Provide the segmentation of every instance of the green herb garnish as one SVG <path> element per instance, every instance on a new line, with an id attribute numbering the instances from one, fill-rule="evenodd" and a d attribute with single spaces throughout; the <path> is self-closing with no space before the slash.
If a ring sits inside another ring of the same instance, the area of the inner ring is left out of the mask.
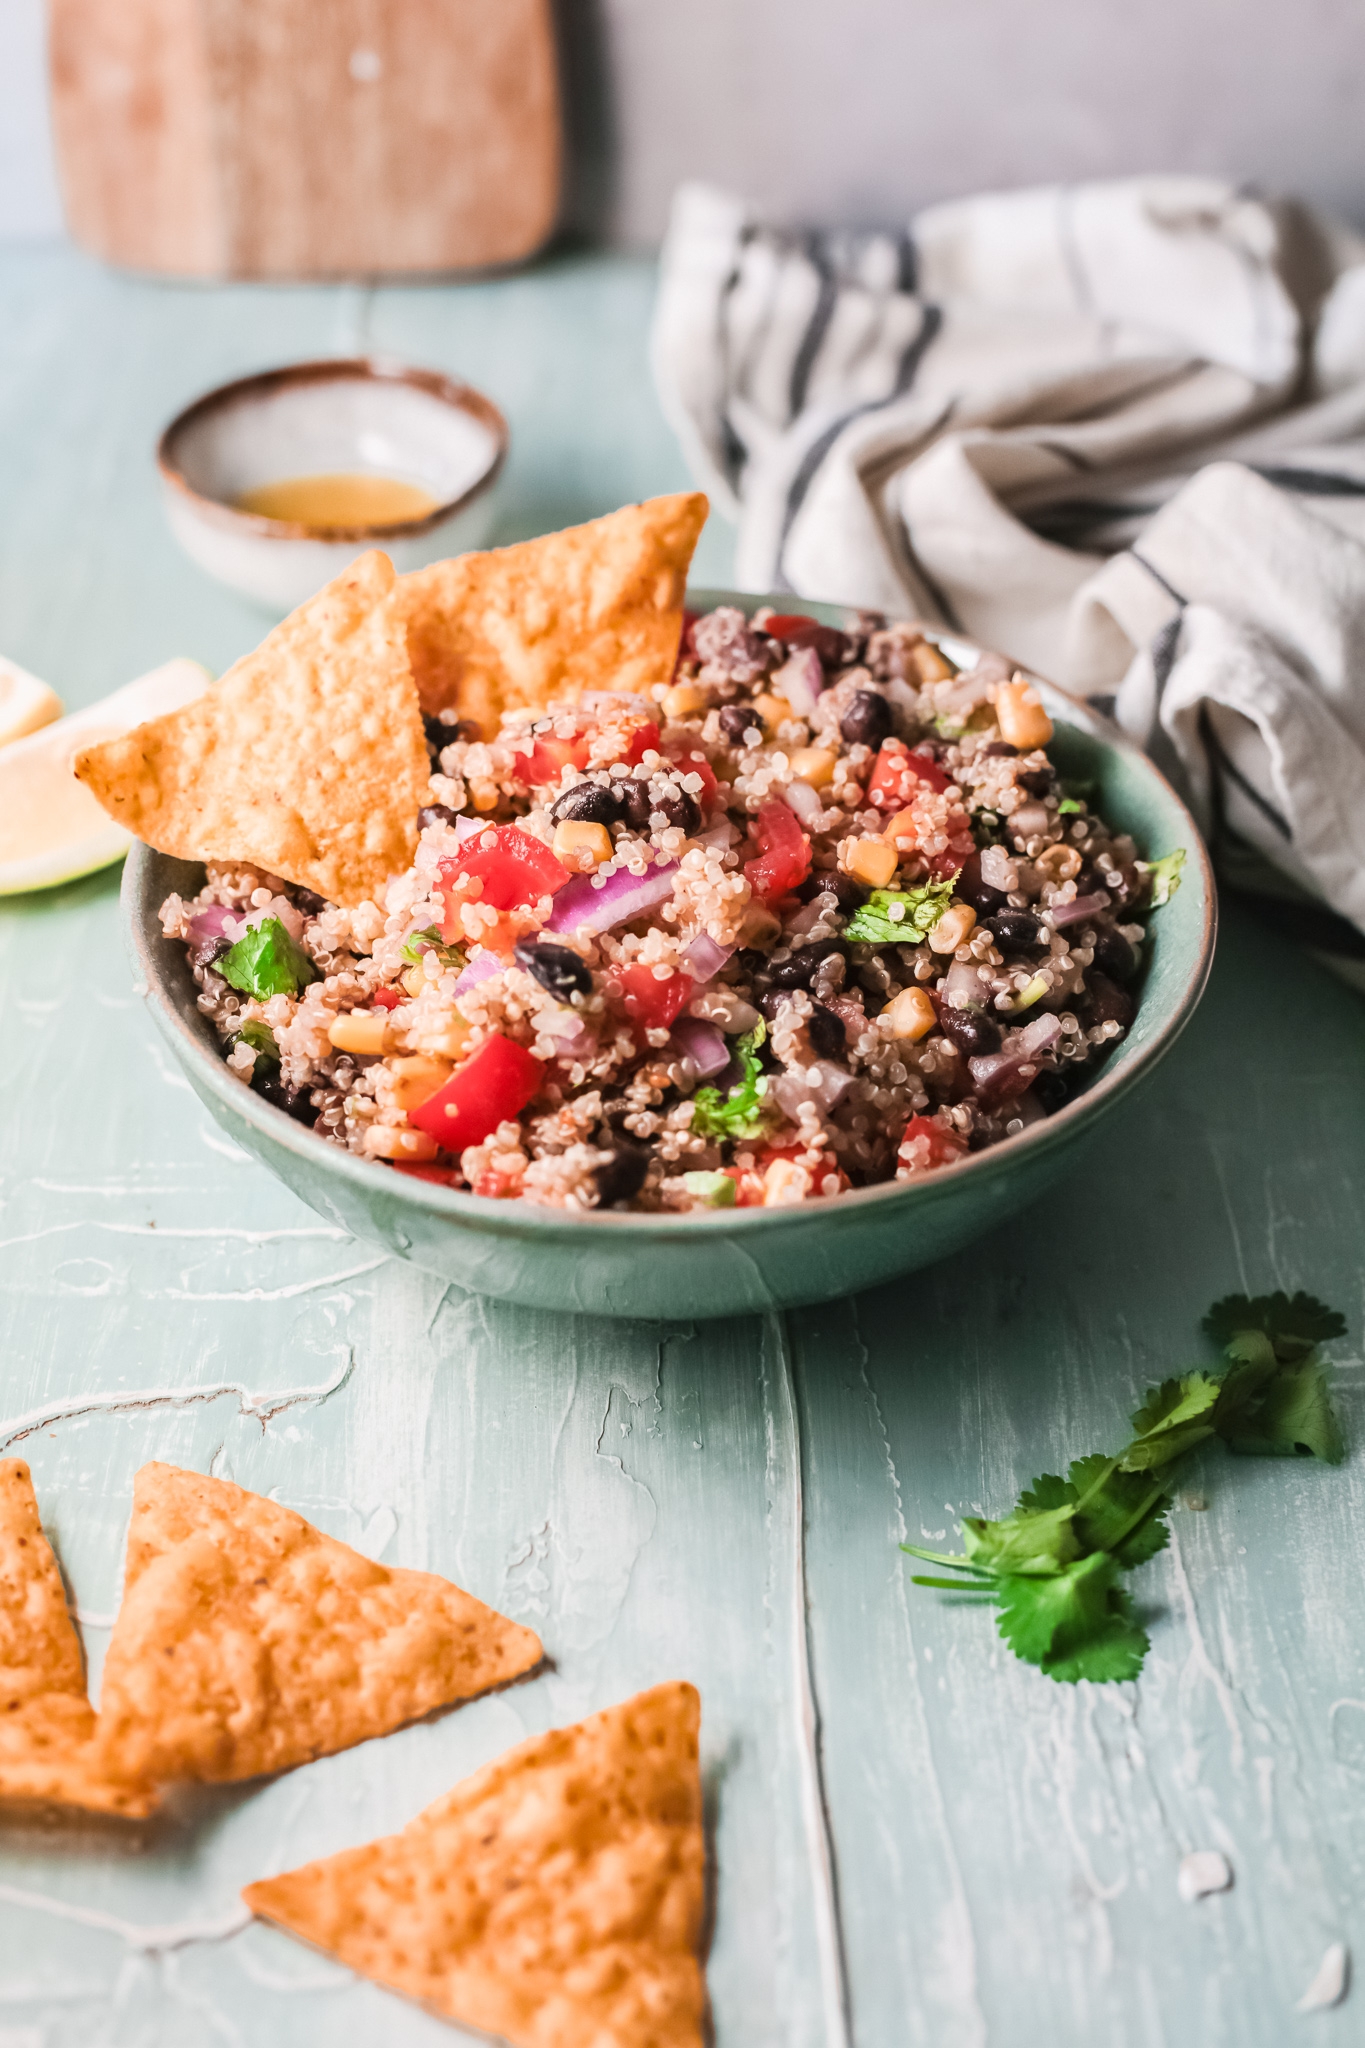
<path id="1" fill-rule="evenodd" d="M 733 1085 L 724 1099 L 715 1086 L 698 1087 L 693 1097 L 692 1132 L 722 1141 L 754 1138 L 762 1133 L 770 1116 L 765 1100 L 769 1083 L 757 1055 L 767 1036 L 766 1024 L 760 1020 L 753 1031 L 737 1039 L 734 1050 L 742 1068 L 742 1079 Z"/>
<path id="2" fill-rule="evenodd" d="M 1152 863 L 1137 863 L 1139 870 L 1148 874 L 1150 885 L 1149 908 L 1161 907 L 1169 901 L 1179 886 L 1186 855 L 1184 848 L 1179 848 Z"/>
<path id="3" fill-rule="evenodd" d="M 689 1194 L 709 1206 L 720 1208 L 735 1206 L 738 1185 L 732 1176 L 721 1172 L 693 1171 L 682 1174 L 682 1181 Z"/>
<path id="4" fill-rule="evenodd" d="M 850 941 L 879 945 L 901 942 L 914 944 L 925 938 L 946 909 L 953 892 L 953 880 L 927 883 L 910 890 L 874 890 L 846 926 L 843 936 Z"/>
<path id="5" fill-rule="evenodd" d="M 233 987 L 261 1001 L 278 994 L 296 995 L 302 987 L 320 978 L 314 964 L 278 918 L 268 918 L 246 932 L 229 950 L 213 962 L 213 969 Z"/>
<path id="6" fill-rule="evenodd" d="M 950 1555 L 902 1544 L 907 1553 L 960 1575 L 951 1579 L 916 1575 L 913 1583 L 982 1599 L 996 1607 L 999 1632 L 1016 1654 L 1060 1682 L 1121 1680 L 1138 1675 L 1150 1642 L 1134 1617 L 1119 1575 L 1148 1561 L 1166 1546 L 1175 1465 L 1203 1442 L 1219 1435 L 1234 1453 L 1305 1457 L 1338 1463 L 1345 1450 L 1318 1345 L 1345 1332 L 1344 1318 L 1307 1295 L 1263 1297 L 1229 1296 L 1212 1307 L 1201 1327 L 1223 1349 L 1224 1365 L 1216 1374 L 1195 1370 L 1149 1389 L 1132 1417 L 1135 1435 L 1116 1457 L 1099 1454 L 1071 1462 L 1067 1478 L 1045 1473 L 1021 1494 L 1013 1513 L 996 1521 L 970 1517 L 962 1523 L 963 1553 Z"/>
<path id="7" fill-rule="evenodd" d="M 1080 814 L 1086 811 L 1087 807 L 1085 803 L 1073 797 L 1064 797 L 1058 803 L 1057 808 L 1059 815 L 1071 815 Z"/>
<path id="8" fill-rule="evenodd" d="M 444 966 L 461 972 L 467 964 L 467 955 L 458 947 L 444 943 L 439 928 L 432 926 L 420 931 L 415 931 L 409 935 L 402 948 L 402 958 L 410 964 L 419 964 L 426 951 L 433 951 Z"/>
<path id="9" fill-rule="evenodd" d="M 260 1019 L 248 1019 L 236 1034 L 236 1040 L 247 1044 L 256 1053 L 257 1063 L 280 1064 L 280 1054 L 272 1029 Z"/>

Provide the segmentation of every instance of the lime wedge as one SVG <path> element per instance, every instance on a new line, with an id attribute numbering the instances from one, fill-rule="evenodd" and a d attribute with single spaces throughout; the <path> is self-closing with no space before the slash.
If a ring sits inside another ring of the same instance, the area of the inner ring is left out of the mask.
<path id="1" fill-rule="evenodd" d="M 0 746 L 18 739 L 60 718 L 63 710 L 61 699 L 48 685 L 0 656 Z"/>
<path id="2" fill-rule="evenodd" d="M 89 874 L 123 858 L 131 836 L 109 818 L 88 789 L 74 778 L 72 763 L 78 749 L 123 733 L 153 718 L 178 709 L 200 696 L 213 678 L 207 670 L 192 660 L 176 658 L 104 699 L 0 747 L 0 895 L 47 888 Z"/>

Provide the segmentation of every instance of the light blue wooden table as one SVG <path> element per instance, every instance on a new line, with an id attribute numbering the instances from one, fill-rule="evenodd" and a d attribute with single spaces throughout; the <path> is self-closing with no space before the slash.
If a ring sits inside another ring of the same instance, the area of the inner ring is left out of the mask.
<path id="1" fill-rule="evenodd" d="M 134 1470 L 153 1457 L 211 1470 L 281 1498 L 376 1557 L 443 1572 L 543 1634 L 554 1669 L 528 1685 L 267 1785 L 205 1799 L 196 1827 L 147 1840 L 85 1828 L 0 1829 L 0 2048 L 306 2048 L 447 2042 L 449 2029 L 266 1930 L 237 1923 L 243 1881 L 386 1830 L 509 1743 L 671 1675 L 699 1683 L 718 1892 L 709 1974 L 719 2048 L 1033 2048 L 1259 2048 L 1365 2040 L 1360 1996 L 1312 2020 L 1292 2013 L 1329 1942 L 1365 1949 L 1365 1496 L 1359 1455 L 1339 1471 L 1211 1457 L 1195 1479 L 1208 1511 L 1176 1510 L 1172 1549 L 1137 1580 L 1154 1646 L 1138 1684 L 1059 1688 L 1000 1652 L 986 1620 L 910 1588 L 899 1540 L 941 1541 L 961 1512 L 1001 1510 L 1032 1472 L 1118 1440 L 1139 1383 L 1198 1355 L 1197 1317 L 1225 1289 L 1309 1286 L 1348 1312 L 1341 1407 L 1359 1440 L 1365 1115 L 1361 1004 L 1232 908 L 1204 1009 L 1147 1094 L 1115 1119 L 1078 1179 L 967 1255 L 857 1300 L 769 1321 L 661 1329 L 532 1315 L 455 1293 L 331 1231 L 216 1132 L 161 1049 L 123 961 L 113 874 L 0 907 L 0 1029 L 10 1069 L 0 1111 L 1 1448 L 27 1456 L 76 1601 L 95 1679 L 113 1615 Z M 149 454 L 157 428 L 192 393 L 242 371 L 299 356 L 372 347 L 464 373 L 504 405 L 514 428 L 499 537 L 520 537 L 686 481 L 644 369 L 651 270 L 630 260 L 566 258 L 514 280 L 441 290 L 182 289 L 115 280 L 68 251 L 25 249 L 0 260 L 0 647 L 80 705 L 175 653 L 222 666 L 258 638 L 261 622 L 181 560 L 160 521 Z M 1181 1854 L 1204 1847 L 1229 1855 L 1235 1888 L 1190 1906 L 1175 1891 Z M 698 576 L 727 580 L 724 530 L 704 537 Z"/>

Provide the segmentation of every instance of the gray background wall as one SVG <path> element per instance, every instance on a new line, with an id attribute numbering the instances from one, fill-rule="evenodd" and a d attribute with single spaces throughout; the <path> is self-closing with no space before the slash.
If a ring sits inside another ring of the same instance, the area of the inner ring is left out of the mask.
<path id="1" fill-rule="evenodd" d="M 562 0 L 573 140 L 570 214 L 578 225 L 632 247 L 658 240 L 671 190 L 681 177 L 702 174 L 758 199 L 776 216 L 815 221 L 897 219 L 932 200 L 987 186 L 1160 168 L 1216 171 L 1297 192 L 1365 220 L 1365 0 L 840 0 Z M 0 234 L 51 235 L 61 225 L 44 106 L 42 0 L 0 0 Z"/>

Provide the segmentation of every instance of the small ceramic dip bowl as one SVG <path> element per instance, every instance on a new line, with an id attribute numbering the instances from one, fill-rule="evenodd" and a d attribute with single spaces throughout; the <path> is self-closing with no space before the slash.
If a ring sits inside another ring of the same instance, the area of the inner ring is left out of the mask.
<path id="1" fill-rule="evenodd" d="M 367 548 L 382 547 L 400 572 L 482 545 L 495 513 L 493 486 L 509 446 L 508 425 L 498 408 L 478 391 L 442 374 L 381 359 L 337 359 L 295 364 L 237 380 L 201 396 L 166 426 L 156 456 L 169 524 L 186 553 L 211 576 L 276 614 L 283 614 L 319 589 Z M 261 488 L 297 479 L 359 475 L 414 486 L 435 504 L 422 517 L 386 524 L 314 526 L 243 510 L 238 501 Z"/>

